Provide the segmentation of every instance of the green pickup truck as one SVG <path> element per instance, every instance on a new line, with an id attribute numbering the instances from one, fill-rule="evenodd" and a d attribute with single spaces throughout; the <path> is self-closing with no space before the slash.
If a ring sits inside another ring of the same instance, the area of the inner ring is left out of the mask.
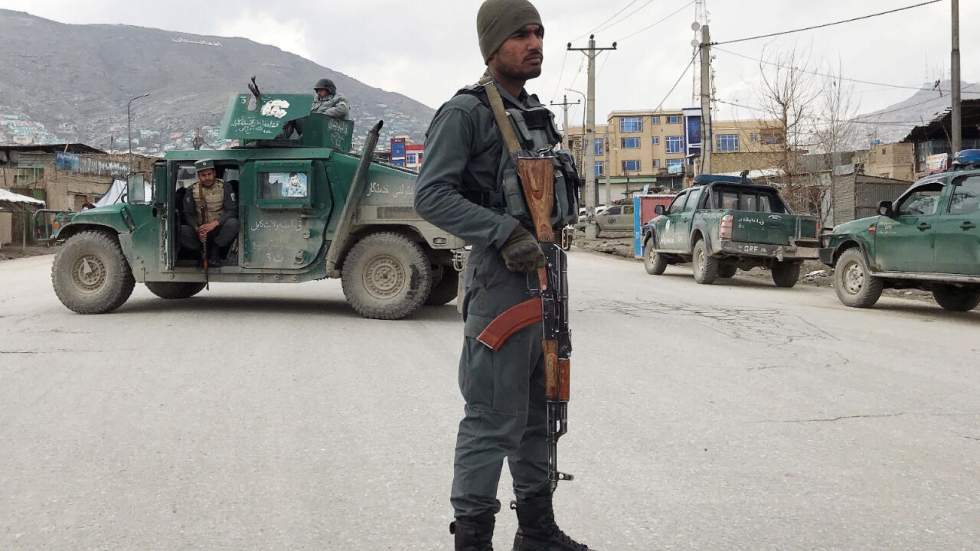
<path id="1" fill-rule="evenodd" d="M 822 262 L 835 268 L 834 283 L 837 296 L 847 306 L 865 308 L 873 306 L 879 298 L 884 288 L 916 288 L 931 291 L 936 301 L 942 308 L 953 311 L 969 311 L 980 305 L 980 169 L 941 173 L 927 177 L 915 183 L 894 202 L 884 201 L 879 206 L 879 215 L 856 220 L 839 225 L 826 238 L 820 253 Z"/>
<path id="2" fill-rule="evenodd" d="M 819 231 L 817 219 L 813 216 L 792 214 L 775 189 L 769 186 L 755 184 L 745 177 L 702 175 L 696 178 L 692 187 L 678 194 L 668 208 L 656 206 L 657 216 L 642 229 L 644 263 L 647 273 L 661 275 L 669 264 L 693 262 L 694 279 L 700 284 L 711 284 L 718 278 L 732 278 L 738 269 L 747 270 L 762 266 L 770 269 L 774 283 L 780 287 L 793 287 L 798 281 L 802 262 L 806 259 L 817 259 L 819 250 Z"/>

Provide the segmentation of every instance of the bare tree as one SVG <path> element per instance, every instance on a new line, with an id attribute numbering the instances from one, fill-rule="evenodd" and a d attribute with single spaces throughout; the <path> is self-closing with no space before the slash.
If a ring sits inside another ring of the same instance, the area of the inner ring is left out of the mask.
<path id="1" fill-rule="evenodd" d="M 858 114 L 859 104 L 854 99 L 854 86 L 843 82 L 843 71 L 840 61 L 835 72 L 832 68 L 825 76 L 817 107 L 820 115 L 816 121 L 815 141 L 820 150 L 828 156 L 830 173 L 825 182 L 829 204 L 825 212 L 821 212 L 824 224 L 832 226 L 834 221 L 831 215 L 834 207 L 834 169 L 841 164 L 841 153 L 853 148 L 853 144 L 856 140 L 857 126 L 854 120 Z M 823 211 L 823 201 L 818 199 L 818 210 Z"/>
<path id="2" fill-rule="evenodd" d="M 796 207 L 801 207 L 803 202 L 795 181 L 800 172 L 799 155 L 801 150 L 809 146 L 813 133 L 813 121 L 819 89 L 808 70 L 809 56 L 794 49 L 783 52 L 764 52 L 759 65 L 762 83 L 760 92 L 761 106 L 775 121 L 775 128 L 770 130 L 781 134 L 782 156 L 780 169 L 784 172 L 786 193 L 791 203 Z"/>

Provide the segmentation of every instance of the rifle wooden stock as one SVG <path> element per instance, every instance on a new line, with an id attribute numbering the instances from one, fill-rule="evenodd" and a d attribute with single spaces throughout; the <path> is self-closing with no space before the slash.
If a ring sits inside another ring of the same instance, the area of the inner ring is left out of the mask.
<path id="1" fill-rule="evenodd" d="M 554 231 L 551 224 L 551 216 L 554 203 L 554 166 L 552 157 L 536 158 L 518 157 L 517 162 L 518 172 L 522 185 L 526 202 L 534 224 L 537 238 L 542 242 L 555 242 Z"/>

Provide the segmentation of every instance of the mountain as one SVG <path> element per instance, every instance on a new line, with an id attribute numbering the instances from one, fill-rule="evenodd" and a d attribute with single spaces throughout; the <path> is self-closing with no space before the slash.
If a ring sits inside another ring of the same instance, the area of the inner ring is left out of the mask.
<path id="1" fill-rule="evenodd" d="M 246 84 L 254 74 L 262 91 L 310 93 L 315 80 L 330 77 L 352 105 L 356 137 L 362 137 L 376 120 L 385 119 L 383 142 L 392 135 L 404 134 L 420 142 L 435 110 L 408 97 L 369 86 L 349 76 L 280 49 L 241 38 L 206 36 L 124 25 L 69 25 L 14 11 L 0 10 L 0 120 L 0 143 L 79 141 L 98 147 L 126 149 L 127 101 L 149 91 L 150 96 L 133 103 L 134 149 L 153 154 L 169 148 L 188 148 L 197 128 L 209 144 L 219 145 L 218 129 L 230 95 L 247 91 Z"/>
<path id="2" fill-rule="evenodd" d="M 882 143 L 894 143 L 904 139 L 915 126 L 927 124 L 935 118 L 950 109 L 950 95 L 951 81 L 945 80 L 938 85 L 928 84 L 907 99 L 884 109 L 856 117 L 855 121 L 859 121 L 858 132 L 863 135 L 858 138 L 858 142 L 867 143 L 864 138 L 876 139 Z M 961 86 L 963 100 L 980 98 L 980 84 L 972 84 L 963 82 Z"/>

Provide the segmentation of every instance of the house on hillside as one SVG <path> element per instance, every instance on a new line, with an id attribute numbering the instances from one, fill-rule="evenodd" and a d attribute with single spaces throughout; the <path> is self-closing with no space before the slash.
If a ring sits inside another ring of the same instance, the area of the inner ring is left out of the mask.
<path id="1" fill-rule="evenodd" d="M 931 173 L 941 171 L 947 168 L 952 155 L 956 153 L 951 151 L 951 112 L 945 112 L 926 124 L 915 127 L 909 133 L 900 143 L 909 144 L 914 148 L 914 171 L 917 178 Z M 962 117 L 963 149 L 975 149 L 980 148 L 980 99 L 962 100 Z"/>

